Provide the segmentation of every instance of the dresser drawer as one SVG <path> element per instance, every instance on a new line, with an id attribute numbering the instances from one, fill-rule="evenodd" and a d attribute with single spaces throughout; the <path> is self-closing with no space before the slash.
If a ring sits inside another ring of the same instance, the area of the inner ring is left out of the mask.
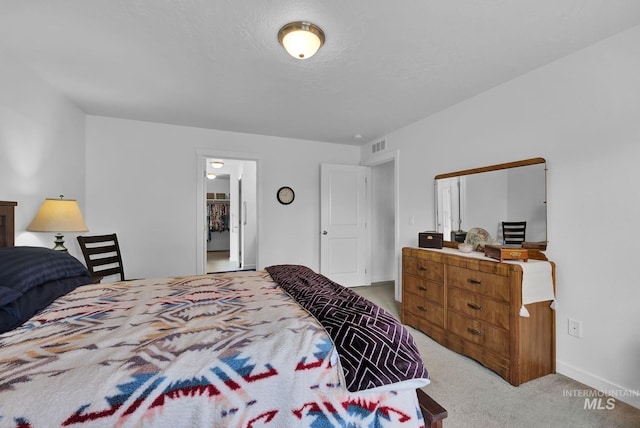
<path id="1" fill-rule="evenodd" d="M 404 312 L 403 319 L 403 323 L 416 329 L 424 333 L 437 342 L 444 346 L 446 346 L 448 334 L 441 325 L 437 325 L 426 320 L 426 319 L 414 314 L 410 312 Z"/>
<path id="2" fill-rule="evenodd" d="M 441 263 L 421 259 L 413 257 L 405 257 L 403 260 L 403 273 L 418 276 L 435 282 L 442 283 L 444 282 L 444 265 Z"/>
<path id="3" fill-rule="evenodd" d="M 487 349 L 504 356 L 509 356 L 510 337 L 508 332 L 477 320 L 463 316 L 451 311 L 447 311 L 447 327 L 450 332 L 463 338 L 468 341 L 482 346 Z"/>
<path id="4" fill-rule="evenodd" d="M 502 300 L 506 302 L 510 301 L 509 277 L 505 276 L 476 271 L 469 269 L 448 265 L 447 268 L 447 282 L 448 286 L 456 287 L 486 296 Z"/>
<path id="5" fill-rule="evenodd" d="M 469 317 L 475 319 L 490 323 L 505 330 L 509 330 L 509 305 L 498 301 L 482 297 L 482 296 L 464 291 L 460 289 L 450 288 L 449 290 L 447 302 L 448 309 Z"/>
<path id="6" fill-rule="evenodd" d="M 403 281 L 404 291 L 408 292 L 427 299 L 442 305 L 444 304 L 444 286 L 441 284 L 411 275 L 405 275 Z"/>
<path id="7" fill-rule="evenodd" d="M 484 347 L 466 340 L 455 335 L 452 334 L 447 337 L 446 345 L 445 346 L 454 351 L 474 359 L 486 367 L 494 371 L 506 380 L 509 380 L 511 375 L 511 363 L 509 355 L 500 355 L 492 352 L 488 352 Z"/>
<path id="8" fill-rule="evenodd" d="M 444 309 L 442 305 L 439 305 L 432 302 L 423 297 L 418 296 L 411 293 L 403 293 L 403 310 L 428 321 L 444 329 Z"/>

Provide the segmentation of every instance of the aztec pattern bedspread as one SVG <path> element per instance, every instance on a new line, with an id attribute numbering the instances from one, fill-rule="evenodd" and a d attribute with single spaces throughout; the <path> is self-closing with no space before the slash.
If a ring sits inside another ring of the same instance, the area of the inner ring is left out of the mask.
<path id="1" fill-rule="evenodd" d="M 266 271 L 190 277 L 155 279 L 83 286 L 60 298 L 19 328 L 0 335 L 0 427 L 202 427 L 419 427 L 423 424 L 414 389 L 383 392 L 348 392 L 340 382 L 339 366 L 333 357 L 333 343 L 318 322 L 277 286 Z"/>

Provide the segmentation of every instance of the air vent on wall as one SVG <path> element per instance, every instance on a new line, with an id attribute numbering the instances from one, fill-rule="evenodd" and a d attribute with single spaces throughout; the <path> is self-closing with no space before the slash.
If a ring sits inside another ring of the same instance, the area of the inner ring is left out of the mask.
<path id="1" fill-rule="evenodd" d="M 377 142 L 372 145 L 372 153 L 376 153 L 380 151 L 385 150 L 386 146 L 386 141 L 384 140 L 380 140 L 382 141 Z"/>

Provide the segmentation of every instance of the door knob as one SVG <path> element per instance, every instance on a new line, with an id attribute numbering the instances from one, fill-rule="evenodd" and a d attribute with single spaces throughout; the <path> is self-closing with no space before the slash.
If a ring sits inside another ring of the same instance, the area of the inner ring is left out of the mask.
<path id="1" fill-rule="evenodd" d="M 323 235 L 327 235 L 328 233 L 326 230 L 322 232 Z"/>

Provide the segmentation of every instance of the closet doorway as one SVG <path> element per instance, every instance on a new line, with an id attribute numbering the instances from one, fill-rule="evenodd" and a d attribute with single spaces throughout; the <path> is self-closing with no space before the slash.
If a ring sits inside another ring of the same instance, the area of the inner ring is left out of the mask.
<path id="1" fill-rule="evenodd" d="M 203 206 L 204 238 L 203 272 L 214 273 L 243 270 L 255 270 L 257 265 L 257 168 L 257 162 L 253 160 L 232 159 L 227 157 L 205 157 L 204 162 Z"/>

